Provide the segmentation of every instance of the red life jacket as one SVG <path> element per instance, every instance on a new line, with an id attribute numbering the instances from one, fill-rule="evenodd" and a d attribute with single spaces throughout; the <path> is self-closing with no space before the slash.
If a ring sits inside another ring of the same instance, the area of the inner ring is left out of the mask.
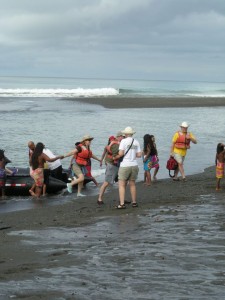
<path id="1" fill-rule="evenodd" d="M 106 145 L 107 154 L 107 158 L 112 159 L 113 155 L 112 154 L 111 147 L 115 144 L 117 144 L 118 146 L 119 142 L 115 140 L 113 141 L 107 146 Z"/>
<path id="2" fill-rule="evenodd" d="M 186 135 L 188 134 L 184 133 L 178 132 L 178 137 L 175 143 L 175 147 L 179 149 L 190 149 L 190 139 L 186 139 Z"/>
<path id="3" fill-rule="evenodd" d="M 92 151 L 87 149 L 83 144 L 82 144 L 77 145 L 81 148 L 81 152 L 76 153 L 74 156 L 75 159 L 77 164 L 85 166 L 87 165 L 88 159 L 90 159 L 92 156 Z"/>

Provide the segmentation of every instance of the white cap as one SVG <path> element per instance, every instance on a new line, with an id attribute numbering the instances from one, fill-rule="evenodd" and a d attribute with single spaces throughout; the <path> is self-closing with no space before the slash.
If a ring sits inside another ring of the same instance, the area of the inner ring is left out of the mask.
<path id="1" fill-rule="evenodd" d="M 188 128 L 190 125 L 186 122 L 182 122 L 180 125 L 180 127 Z"/>

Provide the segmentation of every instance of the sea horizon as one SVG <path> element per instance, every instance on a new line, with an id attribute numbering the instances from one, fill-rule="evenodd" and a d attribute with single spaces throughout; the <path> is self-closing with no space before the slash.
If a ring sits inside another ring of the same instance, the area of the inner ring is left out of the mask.
<path id="1" fill-rule="evenodd" d="M 161 80 L 157 79 L 153 80 L 143 79 L 116 79 L 88 78 L 62 77 L 16 76 L 0 76 L 0 97 L 66 97 L 70 98 L 75 97 L 105 97 L 109 96 L 122 97 L 218 97 L 225 97 L 225 83 L 221 82 L 197 81 L 171 80 Z"/>

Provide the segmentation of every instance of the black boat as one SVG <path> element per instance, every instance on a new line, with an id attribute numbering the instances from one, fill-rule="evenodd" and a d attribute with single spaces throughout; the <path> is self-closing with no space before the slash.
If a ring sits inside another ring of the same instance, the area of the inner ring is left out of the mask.
<path id="1" fill-rule="evenodd" d="M 14 196 L 25 195 L 23 196 L 30 195 L 29 190 L 32 186 L 34 182 L 34 181 L 30 176 L 30 169 L 28 168 L 16 168 L 17 169 L 17 173 L 13 176 L 7 175 L 7 178 L 5 186 L 5 194 L 7 195 Z M 51 194 L 52 193 L 57 193 L 66 188 L 67 187 L 66 183 L 69 182 L 69 174 L 70 174 L 69 170 L 64 170 L 63 173 L 63 181 L 57 179 L 52 177 L 53 176 L 49 176 L 49 183 L 47 186 L 47 193 Z M 93 178 L 86 177 L 84 183 L 85 184 L 93 180 L 91 179 Z M 15 168 L 10 168 L 8 169 L 14 170 Z"/>

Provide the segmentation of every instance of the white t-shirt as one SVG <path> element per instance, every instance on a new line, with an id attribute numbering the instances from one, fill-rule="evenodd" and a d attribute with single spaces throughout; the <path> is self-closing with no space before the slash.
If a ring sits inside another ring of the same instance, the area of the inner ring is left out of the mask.
<path id="1" fill-rule="evenodd" d="M 58 160 L 57 160 L 53 162 L 46 162 L 48 166 L 49 169 L 52 170 L 53 170 L 59 167 L 60 165 L 61 167 L 61 162 L 59 158 Z M 54 158 L 56 157 L 49 149 L 45 148 L 43 149 L 43 153 L 47 155 L 50 158 Z"/>
<path id="2" fill-rule="evenodd" d="M 120 165 L 122 167 L 126 167 L 139 165 L 138 164 L 136 157 L 137 152 L 141 152 L 141 150 L 139 142 L 135 139 L 134 140 L 130 150 L 128 152 L 124 157 L 123 160 Z M 133 138 L 132 137 L 128 137 L 120 141 L 119 150 L 123 150 L 125 155 L 126 152 L 129 148 L 132 142 Z"/>

